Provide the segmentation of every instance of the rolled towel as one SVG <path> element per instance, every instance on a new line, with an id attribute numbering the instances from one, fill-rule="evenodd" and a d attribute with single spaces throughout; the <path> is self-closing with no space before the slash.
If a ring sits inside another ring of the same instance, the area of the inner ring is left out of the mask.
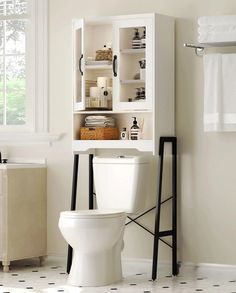
<path id="1" fill-rule="evenodd" d="M 213 25 L 200 25 L 198 28 L 198 32 L 199 34 L 204 33 L 236 33 L 236 22 L 235 24 L 231 24 Z"/>
<path id="2" fill-rule="evenodd" d="M 207 16 L 199 17 L 198 20 L 198 24 L 201 25 L 213 25 L 230 24 L 236 24 L 236 15 L 221 15 L 217 16 Z"/>

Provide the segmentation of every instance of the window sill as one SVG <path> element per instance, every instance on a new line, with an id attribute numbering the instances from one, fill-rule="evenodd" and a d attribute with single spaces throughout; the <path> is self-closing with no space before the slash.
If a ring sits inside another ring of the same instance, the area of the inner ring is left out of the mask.
<path id="1" fill-rule="evenodd" d="M 15 133 L 0 133 L 0 145 L 18 145 L 41 144 L 49 144 L 49 145 L 56 141 L 60 140 L 64 135 L 63 133 L 58 134 L 52 133 L 22 133 L 19 132 Z"/>

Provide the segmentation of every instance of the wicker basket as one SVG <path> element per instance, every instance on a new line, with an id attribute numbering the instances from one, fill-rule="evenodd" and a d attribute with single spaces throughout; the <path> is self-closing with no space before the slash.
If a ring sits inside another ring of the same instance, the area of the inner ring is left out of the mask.
<path id="1" fill-rule="evenodd" d="M 88 127 L 81 127 L 80 130 L 80 139 L 83 140 L 115 140 L 119 139 L 119 129 L 115 127 L 98 127 L 94 128 Z"/>
<path id="2" fill-rule="evenodd" d="M 112 50 L 110 49 L 106 50 L 98 50 L 96 51 L 96 55 L 95 59 L 96 61 L 107 60 L 112 61 Z"/>

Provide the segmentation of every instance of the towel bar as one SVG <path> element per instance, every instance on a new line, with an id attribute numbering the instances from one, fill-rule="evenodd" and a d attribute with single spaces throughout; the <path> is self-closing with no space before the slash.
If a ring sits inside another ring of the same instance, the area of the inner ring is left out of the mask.
<path id="1" fill-rule="evenodd" d="M 229 42 L 225 43 L 223 42 L 221 43 L 210 43 L 202 45 L 196 44 L 184 43 L 183 46 L 188 48 L 192 48 L 195 49 L 195 53 L 198 57 L 202 57 L 206 48 L 221 47 L 231 47 L 236 46 L 236 42 Z"/>

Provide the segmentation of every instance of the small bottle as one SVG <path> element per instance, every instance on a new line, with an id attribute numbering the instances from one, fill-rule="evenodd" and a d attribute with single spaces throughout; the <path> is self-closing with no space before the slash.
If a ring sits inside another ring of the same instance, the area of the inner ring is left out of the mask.
<path id="1" fill-rule="evenodd" d="M 143 34 L 141 38 L 141 48 L 146 48 L 146 27 L 144 27 L 143 30 Z"/>
<path id="2" fill-rule="evenodd" d="M 128 140 L 128 132 L 125 127 L 121 129 L 123 130 L 120 132 L 120 139 L 123 140 Z"/>
<path id="3" fill-rule="evenodd" d="M 135 30 L 134 36 L 132 42 L 132 48 L 135 49 L 140 49 L 141 45 L 141 41 L 138 29 L 137 28 L 133 29 Z"/>
<path id="4" fill-rule="evenodd" d="M 139 126 L 138 127 L 136 117 L 131 117 L 134 119 L 133 124 L 130 130 L 130 139 L 133 140 L 138 140 L 140 137 L 140 131 L 141 133 Z"/>

